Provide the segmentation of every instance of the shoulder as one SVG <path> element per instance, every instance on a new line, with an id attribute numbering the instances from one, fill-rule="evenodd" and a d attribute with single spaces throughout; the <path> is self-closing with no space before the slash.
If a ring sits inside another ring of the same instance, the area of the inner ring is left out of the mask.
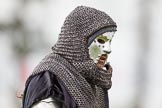
<path id="1" fill-rule="evenodd" d="M 47 98 L 48 97 L 52 95 L 56 95 L 56 96 L 59 94 L 52 94 L 55 93 L 60 93 L 61 96 L 62 92 L 61 94 L 62 91 L 58 82 L 56 76 L 49 71 L 45 71 L 43 72 L 42 72 L 38 74 L 28 78 L 28 80 L 27 80 L 24 92 L 23 101 L 24 106 L 30 106 L 42 100 Z"/>
<path id="2" fill-rule="evenodd" d="M 26 82 L 26 86 L 30 84 L 28 83 L 40 83 L 41 81 L 45 81 L 51 79 L 52 73 L 49 71 L 43 71 L 39 73 L 34 75 L 29 76 Z"/>

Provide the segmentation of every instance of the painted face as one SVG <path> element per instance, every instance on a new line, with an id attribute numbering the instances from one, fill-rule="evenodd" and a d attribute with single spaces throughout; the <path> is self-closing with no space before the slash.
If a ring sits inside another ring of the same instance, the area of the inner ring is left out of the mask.
<path id="1" fill-rule="evenodd" d="M 107 32 L 103 34 L 96 37 L 92 43 L 89 47 L 89 53 L 91 58 L 92 58 L 95 62 L 98 57 L 99 56 L 103 54 L 110 54 L 111 52 L 111 46 L 110 48 L 111 42 L 115 32 Z"/>

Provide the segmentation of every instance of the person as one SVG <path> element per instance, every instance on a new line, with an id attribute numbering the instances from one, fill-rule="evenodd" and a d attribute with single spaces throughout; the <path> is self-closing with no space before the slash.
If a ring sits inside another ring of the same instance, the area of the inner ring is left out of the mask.
<path id="1" fill-rule="evenodd" d="M 25 89 L 23 94 L 23 98 L 22 107 L 25 108 L 109 108 L 108 91 L 111 87 L 112 83 L 111 84 L 112 69 L 110 65 L 107 61 L 108 55 L 111 52 L 110 47 L 111 41 L 116 30 L 117 26 L 110 16 L 103 12 L 94 8 L 83 6 L 78 6 L 67 16 L 62 27 L 61 28 L 61 32 L 56 43 L 52 48 L 52 52 L 47 55 L 36 67 L 33 72 L 28 78 L 26 82 Z"/>

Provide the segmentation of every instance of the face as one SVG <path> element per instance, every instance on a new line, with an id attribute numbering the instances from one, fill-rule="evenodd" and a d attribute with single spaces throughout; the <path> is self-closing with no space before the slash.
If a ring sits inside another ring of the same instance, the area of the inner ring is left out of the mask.
<path id="1" fill-rule="evenodd" d="M 95 39 L 89 47 L 89 53 L 91 58 L 92 58 L 95 62 L 98 57 L 99 56 L 103 54 L 110 54 L 111 52 L 111 46 L 110 48 L 111 42 L 115 32 L 107 32 L 103 34 L 96 37 Z"/>

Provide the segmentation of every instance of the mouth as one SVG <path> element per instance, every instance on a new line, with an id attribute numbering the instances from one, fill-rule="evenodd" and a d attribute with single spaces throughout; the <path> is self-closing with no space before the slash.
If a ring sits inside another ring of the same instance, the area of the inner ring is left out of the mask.
<path id="1" fill-rule="evenodd" d="M 104 61 L 108 58 L 108 54 L 100 54 L 99 53 L 98 58 L 96 58 L 97 62 L 100 58 L 100 60 Z"/>
<path id="2" fill-rule="evenodd" d="M 101 60 L 106 60 L 108 56 L 107 54 L 102 54 L 100 57 Z"/>
<path id="3" fill-rule="evenodd" d="M 99 61 L 103 63 L 105 63 L 106 59 L 107 61 L 108 55 L 107 54 L 103 54 L 99 57 Z"/>
<path id="4" fill-rule="evenodd" d="M 103 55 L 99 56 L 99 59 L 97 61 L 97 65 L 99 68 L 103 68 L 106 61 L 108 57 L 108 55 L 106 54 L 101 54 Z"/>

